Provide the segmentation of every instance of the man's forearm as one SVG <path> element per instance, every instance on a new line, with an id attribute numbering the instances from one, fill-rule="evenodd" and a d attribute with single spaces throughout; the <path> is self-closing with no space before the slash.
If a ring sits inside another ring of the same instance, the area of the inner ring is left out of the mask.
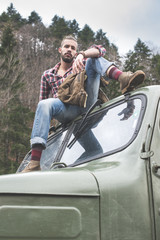
<path id="1" fill-rule="evenodd" d="M 93 58 L 98 57 L 100 53 L 98 49 L 94 48 L 89 48 L 91 49 L 88 49 L 84 51 L 85 57 L 86 58 Z"/>

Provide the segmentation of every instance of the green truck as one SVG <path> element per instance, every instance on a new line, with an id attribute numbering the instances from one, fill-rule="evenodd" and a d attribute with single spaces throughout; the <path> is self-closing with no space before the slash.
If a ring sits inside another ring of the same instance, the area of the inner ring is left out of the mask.
<path id="1" fill-rule="evenodd" d="M 160 132 L 160 85 L 141 88 L 111 100 L 102 105 L 98 100 L 85 115 L 80 116 L 75 120 L 65 125 L 60 125 L 56 128 L 52 127 L 48 138 L 47 147 L 43 152 L 41 160 L 41 171 L 26 173 L 20 173 L 30 160 L 30 151 L 26 156 L 15 174 L 0 175 L 0 239 L 7 240 L 25 240 L 29 239 L 44 240 L 52 239 L 63 240 L 160 240 Z"/>

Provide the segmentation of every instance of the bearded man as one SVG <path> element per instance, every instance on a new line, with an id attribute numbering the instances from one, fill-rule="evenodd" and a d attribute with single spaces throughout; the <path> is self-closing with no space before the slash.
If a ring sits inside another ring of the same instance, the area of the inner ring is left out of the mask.
<path id="1" fill-rule="evenodd" d="M 62 41 L 59 49 L 58 50 L 60 54 L 60 62 L 50 69 L 44 72 L 41 79 L 40 98 L 35 115 L 31 138 L 31 148 L 32 146 L 31 160 L 22 172 L 28 172 L 33 171 L 40 170 L 40 160 L 43 148 L 45 149 L 49 131 L 50 123 L 51 119 L 56 119 L 63 124 L 72 120 L 89 109 L 90 106 L 97 100 L 98 96 L 100 81 L 101 76 L 106 76 L 110 79 L 114 80 L 119 81 L 122 94 L 126 92 L 131 90 L 143 82 L 145 78 L 145 74 L 140 69 L 134 73 L 128 72 L 123 72 L 118 69 L 114 64 L 115 63 L 109 61 L 104 58 L 106 51 L 101 45 L 93 45 L 88 49 L 84 51 L 77 52 L 78 48 L 78 44 L 76 39 L 72 36 L 66 36 Z M 70 74 L 78 74 L 85 69 L 87 76 L 85 89 L 88 95 L 85 108 L 75 105 L 62 102 L 58 97 L 58 89 Z M 49 97 L 51 93 L 52 97 Z"/>

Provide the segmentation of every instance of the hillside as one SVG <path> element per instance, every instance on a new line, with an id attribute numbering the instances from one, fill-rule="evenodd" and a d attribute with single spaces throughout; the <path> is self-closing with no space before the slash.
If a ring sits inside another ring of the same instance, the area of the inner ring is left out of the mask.
<path id="1" fill-rule="evenodd" d="M 54 66 L 59 60 L 58 48 L 63 37 L 70 34 L 74 35 L 79 41 L 79 50 L 86 49 L 93 44 L 102 44 L 107 50 L 106 59 L 114 61 L 117 66 L 123 70 L 127 70 L 135 71 L 141 68 L 146 74 L 146 80 L 144 85 L 159 84 L 160 78 L 160 57 L 159 53 L 153 53 L 145 43 L 138 38 L 133 51 L 129 51 L 122 63 L 118 51 L 117 46 L 110 42 L 105 33 L 100 29 L 95 32 L 86 24 L 81 30 L 76 20 L 66 21 L 64 17 L 62 18 L 57 15 L 53 16 L 52 22 L 47 28 L 43 23 L 40 16 L 34 10 L 27 19 L 23 19 L 11 3 L 6 12 L 0 14 L 0 116 L 1 114 L 0 123 L 0 174 L 4 173 L 13 172 L 22 160 L 24 156 L 29 149 L 29 141 L 34 114 L 39 97 L 40 80 L 43 71 Z M 111 81 L 106 94 L 111 98 L 120 95 L 118 83 Z"/>

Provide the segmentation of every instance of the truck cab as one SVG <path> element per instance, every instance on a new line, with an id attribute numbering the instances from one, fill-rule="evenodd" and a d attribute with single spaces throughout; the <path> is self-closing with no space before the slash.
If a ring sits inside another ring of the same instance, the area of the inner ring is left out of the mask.
<path id="1" fill-rule="evenodd" d="M 160 157 L 160 86 L 156 86 L 143 87 L 102 104 L 98 100 L 86 114 L 65 125 L 60 125 L 56 128 L 51 128 L 46 147 L 42 154 L 41 161 L 41 171 L 26 173 L 21 173 L 30 160 L 31 152 L 27 153 L 23 161 L 15 174 L 0 175 L 0 239 L 7 240 L 16 239 L 36 239 L 41 240 L 54 239 L 59 240 L 63 239 L 88 240 L 160 240 Z"/>

